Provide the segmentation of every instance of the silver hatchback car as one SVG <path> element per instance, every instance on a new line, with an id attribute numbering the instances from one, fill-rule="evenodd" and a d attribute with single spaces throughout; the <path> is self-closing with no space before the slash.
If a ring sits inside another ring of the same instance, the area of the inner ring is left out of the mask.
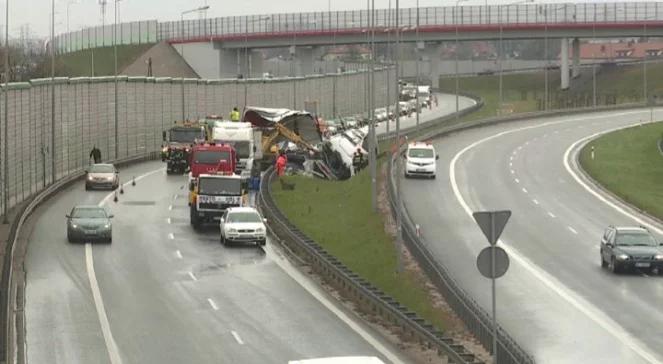
<path id="1" fill-rule="evenodd" d="M 94 164 L 86 169 L 85 190 L 96 189 L 109 189 L 114 190 L 119 187 L 119 173 L 113 164 Z"/>

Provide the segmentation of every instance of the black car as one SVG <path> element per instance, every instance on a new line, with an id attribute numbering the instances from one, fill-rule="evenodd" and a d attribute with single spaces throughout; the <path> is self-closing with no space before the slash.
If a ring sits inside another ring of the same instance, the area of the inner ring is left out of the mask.
<path id="1" fill-rule="evenodd" d="M 641 270 L 663 274 L 663 247 L 659 241 L 644 227 L 618 227 L 610 226 L 606 230 L 601 241 L 600 251 L 602 267 L 610 269 L 613 273 L 617 273 L 628 270 Z"/>

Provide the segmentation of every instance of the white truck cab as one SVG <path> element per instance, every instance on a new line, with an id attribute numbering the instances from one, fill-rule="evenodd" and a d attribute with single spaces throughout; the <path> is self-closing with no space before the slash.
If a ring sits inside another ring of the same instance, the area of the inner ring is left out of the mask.
<path id="1" fill-rule="evenodd" d="M 406 164 L 404 173 L 406 178 L 413 176 L 421 176 L 435 179 L 436 175 L 436 162 L 439 158 L 432 144 L 427 142 L 411 142 L 408 146 L 404 157 L 406 161 Z"/>
<path id="2" fill-rule="evenodd" d="M 245 178 L 250 176 L 253 169 L 255 160 L 262 160 L 262 147 L 261 140 L 262 138 L 260 130 L 254 129 L 251 123 L 247 122 L 215 121 L 212 131 L 212 138 L 215 143 L 220 143 L 232 145 L 235 149 L 239 159 L 236 172 Z"/>

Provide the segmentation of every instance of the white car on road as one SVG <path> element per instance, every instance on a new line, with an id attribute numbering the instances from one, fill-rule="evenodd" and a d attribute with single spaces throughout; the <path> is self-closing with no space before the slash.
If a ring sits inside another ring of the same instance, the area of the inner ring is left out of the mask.
<path id="1" fill-rule="evenodd" d="M 409 144 L 404 158 L 406 159 L 406 165 L 404 174 L 406 178 L 413 176 L 418 176 L 429 177 L 434 179 L 436 175 L 436 162 L 439 158 L 434 148 L 431 144 L 422 142 L 414 142 Z"/>
<path id="2" fill-rule="evenodd" d="M 266 220 L 262 218 L 258 211 L 251 207 L 234 207 L 226 209 L 220 221 L 220 240 L 222 244 L 239 243 L 247 243 L 254 242 L 258 245 L 263 246 L 266 244 L 266 228 L 265 224 Z"/>

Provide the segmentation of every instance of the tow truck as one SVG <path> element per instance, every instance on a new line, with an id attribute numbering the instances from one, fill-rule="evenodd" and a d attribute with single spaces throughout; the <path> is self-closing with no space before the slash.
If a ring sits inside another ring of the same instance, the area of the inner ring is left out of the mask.
<path id="1" fill-rule="evenodd" d="M 184 125 L 178 125 L 171 128 L 167 131 L 164 131 L 162 136 L 165 143 L 162 147 L 162 161 L 167 163 L 167 174 L 177 173 L 181 174 L 189 171 L 189 155 L 193 145 L 205 139 L 205 129 L 201 127 L 185 123 Z"/>
<path id="2" fill-rule="evenodd" d="M 189 202 L 190 212 L 190 223 L 196 229 L 205 223 L 211 223 L 219 220 L 227 208 L 243 206 L 245 191 L 244 185 L 241 176 L 227 172 L 220 172 L 200 174 L 194 181 L 190 188 L 190 198 Z"/>

